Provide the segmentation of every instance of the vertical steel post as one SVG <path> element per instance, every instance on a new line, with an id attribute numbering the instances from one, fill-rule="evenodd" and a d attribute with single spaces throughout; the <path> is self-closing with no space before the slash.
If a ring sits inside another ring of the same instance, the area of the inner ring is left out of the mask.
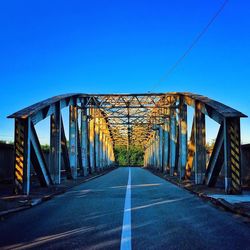
<path id="1" fill-rule="evenodd" d="M 160 151 L 159 146 L 160 142 L 159 129 L 159 125 L 157 126 L 156 137 L 155 145 L 156 161 L 156 169 L 159 170 L 160 170 Z"/>
<path id="2" fill-rule="evenodd" d="M 103 160 L 102 158 L 103 162 L 103 167 L 105 170 L 106 166 L 106 136 L 105 129 L 104 127 L 103 136 Z"/>
<path id="3" fill-rule="evenodd" d="M 99 111 L 95 119 L 96 123 L 95 121 L 95 153 L 96 163 L 96 167 L 97 171 L 100 171 L 100 119 L 99 115 L 100 117 Z"/>
<path id="4" fill-rule="evenodd" d="M 224 121 L 224 153 L 225 175 L 225 189 L 226 193 L 240 194 L 242 192 L 241 185 L 241 147 L 240 124 L 240 118 L 225 118 Z"/>
<path id="5" fill-rule="evenodd" d="M 78 148 L 77 143 L 78 137 L 77 139 L 78 133 L 77 128 L 78 117 L 78 113 L 76 100 L 74 100 L 74 104 L 69 107 L 69 150 L 69 155 L 70 165 L 72 177 L 74 179 L 78 178 L 77 177 L 77 154 Z"/>
<path id="6" fill-rule="evenodd" d="M 108 159 L 108 163 L 107 164 L 109 168 L 111 164 L 110 159 L 110 152 L 111 154 L 110 147 L 110 137 L 108 141 L 107 153 Z"/>
<path id="7" fill-rule="evenodd" d="M 180 179 L 184 179 L 185 177 L 185 171 L 187 160 L 187 106 L 188 105 L 184 104 L 182 97 L 180 101 L 179 116 L 178 122 L 179 128 L 179 158 L 178 162 L 179 166 Z"/>
<path id="8" fill-rule="evenodd" d="M 159 147 L 159 168 L 162 173 L 163 171 L 163 129 L 161 125 L 159 125 L 159 145 L 158 143 Z"/>
<path id="9" fill-rule="evenodd" d="M 101 118 L 100 121 L 100 167 L 102 171 L 103 169 L 103 164 L 104 166 L 103 161 L 103 148 L 104 144 L 103 141 L 104 137 L 103 130 L 103 118 Z"/>
<path id="10" fill-rule="evenodd" d="M 177 124 L 176 117 L 176 110 L 173 108 L 171 108 L 170 113 L 170 175 L 173 176 L 176 164 L 176 151 L 177 139 L 176 122 Z"/>
<path id="11" fill-rule="evenodd" d="M 95 117 L 94 110 L 92 107 L 90 110 L 89 133 L 89 139 L 90 143 L 89 147 L 90 159 L 90 165 L 91 173 L 95 172 L 95 167 L 96 169 L 95 162 Z"/>
<path id="12" fill-rule="evenodd" d="M 166 172 L 167 172 L 167 170 L 169 166 L 169 140 L 170 142 L 169 133 L 170 127 L 169 123 L 169 119 L 168 117 L 165 119 L 163 131 L 164 137 L 164 142 L 163 149 L 164 147 L 163 160 L 163 171 Z"/>
<path id="13" fill-rule="evenodd" d="M 31 123 L 30 118 L 26 118 L 28 119 L 15 119 L 15 143 L 14 147 L 15 155 L 14 168 L 15 174 L 14 178 L 15 182 L 15 191 L 14 189 L 15 194 L 19 194 L 20 193 L 25 195 L 29 195 L 30 191 L 30 169 L 31 161 L 30 157 L 31 147 L 30 143 L 31 129 Z"/>
<path id="14" fill-rule="evenodd" d="M 195 168 L 195 183 L 198 184 L 202 184 L 203 182 L 204 177 L 206 168 L 206 144 L 205 123 L 205 115 L 202 113 L 201 108 L 201 103 L 200 103 L 196 101 L 195 106 L 195 125 L 194 129 L 195 135 L 195 162 L 194 160 Z"/>
<path id="15" fill-rule="evenodd" d="M 107 169 L 108 165 L 108 139 L 107 130 L 107 126 L 106 128 L 105 131 L 106 129 L 105 140 L 105 166 Z"/>
<path id="16" fill-rule="evenodd" d="M 153 145 L 153 141 L 151 138 L 150 143 L 150 150 L 151 158 L 150 163 L 150 167 L 154 167 L 154 156 L 153 152 L 154 146 Z"/>
<path id="17" fill-rule="evenodd" d="M 153 144 L 153 149 L 152 147 L 153 153 L 153 168 L 156 168 L 157 163 L 156 154 L 156 133 L 154 130 Z"/>
<path id="18" fill-rule="evenodd" d="M 84 176 L 87 176 L 89 173 L 89 169 L 88 152 L 88 125 L 87 110 L 84 106 L 84 104 L 82 104 L 81 115 L 81 141 L 82 159 L 82 163 L 84 172 Z"/>
<path id="19" fill-rule="evenodd" d="M 56 102 L 58 103 L 55 103 L 55 110 L 54 114 L 51 115 L 50 136 L 50 158 L 49 167 L 52 180 L 54 184 L 60 184 L 61 180 L 61 106 L 60 102 Z"/>

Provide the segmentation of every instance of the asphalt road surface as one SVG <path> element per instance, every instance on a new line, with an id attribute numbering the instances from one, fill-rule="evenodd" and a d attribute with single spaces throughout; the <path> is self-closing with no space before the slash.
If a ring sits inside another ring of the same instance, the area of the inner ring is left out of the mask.
<path id="1" fill-rule="evenodd" d="M 38 206 L 15 214 L 0 223 L 0 249 L 7 249 L 119 249 L 123 250 L 136 249 L 236 249 L 250 249 L 250 225 L 231 214 L 220 210 L 205 202 L 187 191 L 177 187 L 154 175 L 146 170 L 138 168 L 119 168 L 103 176 L 80 185 L 72 189 L 68 192 Z"/>

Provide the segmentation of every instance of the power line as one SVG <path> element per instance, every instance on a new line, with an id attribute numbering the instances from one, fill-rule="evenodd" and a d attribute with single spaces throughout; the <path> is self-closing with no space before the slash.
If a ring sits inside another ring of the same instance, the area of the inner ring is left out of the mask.
<path id="1" fill-rule="evenodd" d="M 185 51 L 178 59 L 166 72 L 160 80 L 154 85 L 152 90 L 150 91 L 153 92 L 156 87 L 166 80 L 169 76 L 177 67 L 185 58 L 191 51 L 195 46 L 208 30 L 210 26 L 214 23 L 217 18 L 221 13 L 222 12 L 229 1 L 230 0 L 225 0 L 218 10 L 215 13 L 204 28 L 198 34 L 187 49 Z"/>

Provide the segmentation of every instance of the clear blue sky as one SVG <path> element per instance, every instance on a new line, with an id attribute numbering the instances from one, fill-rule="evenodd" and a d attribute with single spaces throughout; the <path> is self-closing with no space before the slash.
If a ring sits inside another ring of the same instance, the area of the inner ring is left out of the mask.
<path id="1" fill-rule="evenodd" d="M 150 91 L 169 68 L 187 48 L 193 40 L 206 24 L 223 2 L 222 0 L 153 0 L 149 1 L 143 0 L 110 1 L 105 0 L 35 1 L 9 1 L 1 1 L 0 12 L 0 100 L 1 104 L 0 119 L 0 139 L 11 139 L 13 135 L 13 120 L 7 120 L 6 116 L 24 107 L 51 96 L 63 93 L 78 92 L 86 92 L 109 93 L 120 92 L 133 93 Z M 182 91 L 189 91 L 205 95 L 222 102 L 239 110 L 250 116 L 250 2 L 246 0 L 239 1 L 231 0 L 219 17 L 200 41 L 186 58 L 167 79 L 156 88 L 155 92 Z M 245 118 L 242 122 L 242 142 L 250 142 L 250 120 Z"/>

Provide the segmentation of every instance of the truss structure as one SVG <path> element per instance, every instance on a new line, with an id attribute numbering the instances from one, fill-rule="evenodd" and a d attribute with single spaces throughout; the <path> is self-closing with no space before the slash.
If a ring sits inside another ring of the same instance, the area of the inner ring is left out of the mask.
<path id="1" fill-rule="evenodd" d="M 178 96 L 174 95 L 168 95 L 160 93 L 161 94 L 130 94 L 92 95 L 83 95 L 82 98 L 86 98 L 87 102 L 79 108 L 87 108 L 100 109 L 107 122 L 114 145 L 129 145 L 143 147 L 145 146 L 145 142 L 149 139 L 151 132 L 155 130 L 156 125 L 163 124 L 165 119 L 168 115 L 168 110 L 171 108 L 177 108 Z"/>
<path id="2" fill-rule="evenodd" d="M 50 98 L 19 111 L 9 117 L 15 119 L 15 191 L 28 194 L 30 190 L 31 165 L 35 170 L 42 186 L 60 184 L 62 160 L 68 178 L 76 179 L 79 174 L 87 175 L 115 165 L 116 161 L 114 151 L 114 146 L 136 146 L 144 149 L 144 166 L 152 167 L 171 175 L 176 175 L 183 179 L 190 179 L 193 174 L 196 184 L 205 184 L 209 186 L 215 186 L 218 177 L 224 168 L 225 189 L 226 193 L 241 193 L 240 118 L 247 117 L 240 112 L 219 102 L 197 94 L 173 92 L 169 93 L 117 94 L 85 94 L 79 93 L 62 95 Z M 49 163 L 44 158 L 36 131 L 35 125 L 47 117 L 50 117 L 50 148 Z M 220 127 L 211 156 L 208 158 L 206 152 L 206 125 L 205 120 L 206 116 L 219 123 Z M 69 106 L 69 142 L 66 139 L 61 110 Z M 187 139 L 187 106 L 194 107 L 194 113 L 190 140 Z"/>

